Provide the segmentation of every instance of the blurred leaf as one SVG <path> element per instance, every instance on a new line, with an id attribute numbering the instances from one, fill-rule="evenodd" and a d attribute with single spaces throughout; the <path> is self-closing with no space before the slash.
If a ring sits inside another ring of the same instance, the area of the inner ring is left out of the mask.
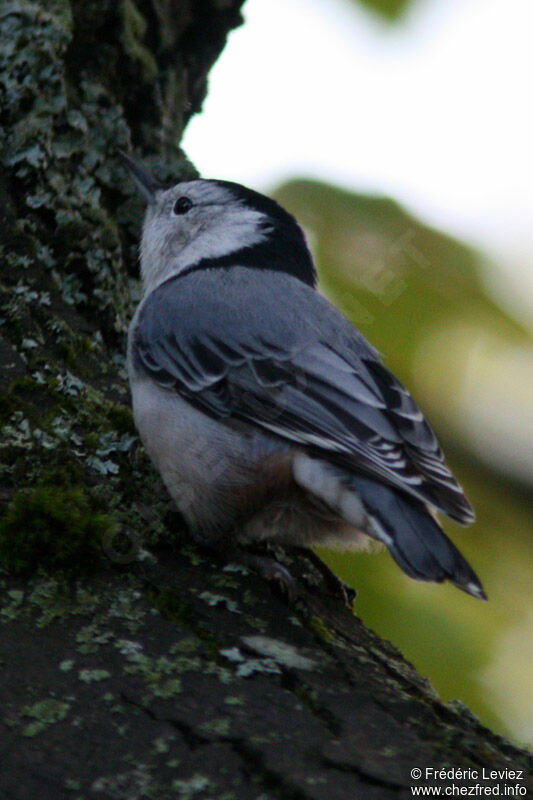
<path id="1" fill-rule="evenodd" d="M 390 21 L 395 22 L 401 19 L 405 12 L 408 6 L 412 4 L 412 0 L 351 0 L 377 13 Z"/>
<path id="2" fill-rule="evenodd" d="M 469 321 L 511 341 L 526 341 L 528 337 L 522 327 L 499 307 L 485 291 L 481 275 L 487 261 L 473 249 L 423 224 L 391 199 L 355 194 L 311 180 L 294 180 L 280 187 L 274 195 L 295 215 L 308 231 L 320 269 L 321 285 L 325 291 L 386 357 L 387 364 L 411 387 L 418 369 L 417 357 L 421 345 L 431 333 Z"/>

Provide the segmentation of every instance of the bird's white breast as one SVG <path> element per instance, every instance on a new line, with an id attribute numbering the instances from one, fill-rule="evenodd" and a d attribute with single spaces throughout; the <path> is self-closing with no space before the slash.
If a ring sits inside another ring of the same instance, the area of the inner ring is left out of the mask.
<path id="1" fill-rule="evenodd" d="M 161 475 L 170 494 L 189 523 L 194 526 L 198 525 L 201 511 L 213 513 L 211 508 L 219 491 L 219 487 L 227 482 L 227 475 L 231 465 L 231 453 L 235 451 L 236 443 L 232 441 L 232 433 L 194 408 L 176 393 L 162 388 L 149 379 L 134 377 L 131 384 L 134 419 L 142 441 L 151 459 Z"/>

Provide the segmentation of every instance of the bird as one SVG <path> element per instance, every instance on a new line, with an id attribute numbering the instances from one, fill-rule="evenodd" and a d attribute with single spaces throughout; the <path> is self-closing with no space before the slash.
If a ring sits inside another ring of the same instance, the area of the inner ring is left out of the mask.
<path id="1" fill-rule="evenodd" d="M 437 437 L 407 389 L 383 363 L 379 354 L 358 329 L 319 292 L 317 271 L 303 230 L 294 217 L 273 199 L 235 182 L 211 179 L 181 180 L 169 186 L 161 183 L 122 150 L 119 154 L 147 204 L 139 250 L 142 296 L 128 330 L 127 363 L 134 419 L 140 438 L 196 542 L 224 550 L 238 544 L 272 543 L 301 548 L 324 546 L 353 551 L 372 541 L 384 544 L 400 568 L 413 579 L 440 583 L 446 580 L 476 598 L 487 599 L 481 581 L 438 523 L 438 511 L 464 525 L 474 521 L 474 512 L 446 462 Z"/>

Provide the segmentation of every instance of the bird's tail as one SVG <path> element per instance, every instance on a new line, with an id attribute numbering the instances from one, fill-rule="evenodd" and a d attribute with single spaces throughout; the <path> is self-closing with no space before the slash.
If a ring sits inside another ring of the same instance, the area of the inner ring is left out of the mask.
<path id="1" fill-rule="evenodd" d="M 355 528 L 384 543 L 400 567 L 410 576 L 419 580 L 439 582 L 449 580 L 462 590 L 480 599 L 486 599 L 486 595 L 478 578 L 466 560 L 445 534 L 426 506 L 421 501 L 394 488 L 362 475 L 354 474 L 328 462 L 299 453 L 292 467 L 297 482 L 325 502 Z"/>
<path id="2" fill-rule="evenodd" d="M 357 476 L 352 481 L 366 509 L 370 524 L 369 533 L 385 543 L 396 562 L 410 576 L 419 580 L 441 582 L 449 579 L 460 589 L 480 599 L 487 599 L 479 578 L 424 505 L 416 499 L 371 479 Z"/>

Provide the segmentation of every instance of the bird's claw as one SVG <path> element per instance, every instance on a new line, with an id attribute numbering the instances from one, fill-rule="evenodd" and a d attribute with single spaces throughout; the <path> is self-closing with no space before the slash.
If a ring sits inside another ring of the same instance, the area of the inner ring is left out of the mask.
<path id="1" fill-rule="evenodd" d="M 287 568 L 273 558 L 246 553 L 241 560 L 248 566 L 269 582 L 275 582 L 287 597 L 288 601 L 292 604 L 298 599 L 298 589 L 296 581 Z"/>

